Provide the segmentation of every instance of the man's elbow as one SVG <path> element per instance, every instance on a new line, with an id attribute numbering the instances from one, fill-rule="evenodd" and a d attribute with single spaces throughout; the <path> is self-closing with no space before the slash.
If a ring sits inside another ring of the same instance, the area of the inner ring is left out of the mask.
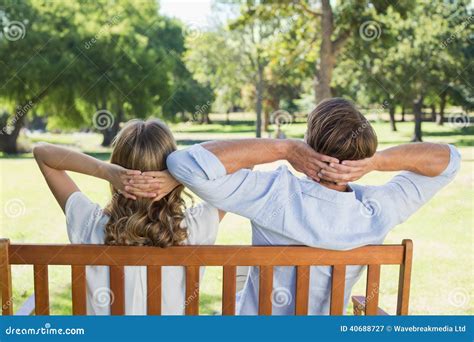
<path id="1" fill-rule="evenodd" d="M 442 152 L 445 152 L 438 157 L 439 162 L 438 164 L 439 166 L 437 171 L 438 175 L 443 174 L 448 177 L 452 178 L 456 175 L 460 168 L 461 164 L 461 156 L 459 150 L 455 146 L 451 145 L 443 145 L 447 148 Z"/>
<path id="2" fill-rule="evenodd" d="M 196 177 L 196 173 L 193 171 L 192 166 L 193 161 L 185 149 L 180 151 L 176 151 L 172 153 L 167 157 L 166 162 L 168 171 L 172 174 L 174 178 L 183 184 L 188 185 L 194 183 Z"/>

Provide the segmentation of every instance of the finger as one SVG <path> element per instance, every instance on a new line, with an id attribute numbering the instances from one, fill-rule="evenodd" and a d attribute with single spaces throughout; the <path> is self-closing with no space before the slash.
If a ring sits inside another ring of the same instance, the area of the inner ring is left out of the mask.
<path id="1" fill-rule="evenodd" d="M 152 179 L 156 179 L 155 177 L 143 175 L 142 174 L 140 175 L 134 175 L 129 178 L 136 179 L 146 179 L 150 180 Z"/>
<path id="2" fill-rule="evenodd" d="M 348 173 L 352 173 L 360 171 L 361 169 L 360 167 L 350 166 L 345 165 L 341 164 L 332 164 L 331 162 L 331 167 L 336 170 L 336 172 Z"/>
<path id="3" fill-rule="evenodd" d="M 134 196 L 145 198 L 153 198 L 157 196 L 157 194 L 152 192 L 138 191 L 134 191 L 132 192 Z"/>
<path id="4" fill-rule="evenodd" d="M 323 181 L 329 182 L 335 184 L 337 184 L 337 181 L 331 178 L 324 175 L 320 175 L 320 179 Z"/>
<path id="5" fill-rule="evenodd" d="M 125 189 L 127 191 L 135 194 L 138 192 L 143 192 L 154 193 L 156 194 L 160 189 L 157 187 L 151 186 L 153 185 L 141 184 L 143 185 L 126 186 Z"/>
<path id="6" fill-rule="evenodd" d="M 339 163 L 339 160 L 336 158 L 325 155 L 318 153 L 318 158 L 321 162 L 322 161 L 329 163 Z"/>
<path id="7" fill-rule="evenodd" d="M 320 176 L 323 175 L 321 176 L 327 177 L 336 181 L 349 181 L 351 177 L 351 175 L 347 174 L 336 173 L 324 170 L 321 170 L 320 172 Z"/>
<path id="8" fill-rule="evenodd" d="M 311 171 L 307 173 L 307 176 L 314 180 L 318 182 L 320 182 L 321 179 L 320 178 L 317 171 Z"/>
<path id="9" fill-rule="evenodd" d="M 345 160 L 340 164 L 352 167 L 362 167 L 366 164 L 366 160 L 364 159 L 360 160 Z"/>
<path id="10" fill-rule="evenodd" d="M 320 161 L 316 159 L 312 159 L 313 163 L 317 166 L 317 171 L 320 171 L 318 170 L 323 169 L 328 170 L 333 172 L 337 172 L 337 170 L 331 167 L 330 164 Z"/>
<path id="11" fill-rule="evenodd" d="M 129 183 L 132 184 L 152 184 L 161 183 L 161 181 L 157 179 L 153 178 L 137 178 L 133 177 L 135 178 L 130 179 Z"/>
<path id="12" fill-rule="evenodd" d="M 164 171 L 148 171 L 141 173 L 145 176 L 149 176 L 157 178 L 162 178 L 167 176 L 167 173 Z"/>
<path id="13" fill-rule="evenodd" d="M 127 170 L 129 169 L 125 170 L 125 174 L 128 175 L 140 175 L 141 173 L 141 171 L 139 170 Z"/>
<path id="14" fill-rule="evenodd" d="M 136 197 L 133 195 L 127 192 L 123 192 L 119 193 L 122 194 L 125 198 L 129 199 L 136 200 Z"/>

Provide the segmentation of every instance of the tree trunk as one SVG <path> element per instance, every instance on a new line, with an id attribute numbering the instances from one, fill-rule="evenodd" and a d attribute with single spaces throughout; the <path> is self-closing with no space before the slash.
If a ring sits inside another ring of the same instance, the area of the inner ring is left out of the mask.
<path id="1" fill-rule="evenodd" d="M 2 151 L 6 153 L 7 154 L 14 154 L 18 153 L 17 141 L 18 135 L 7 134 L 5 133 L 1 133 L 0 136 L 0 151 Z"/>
<path id="2" fill-rule="evenodd" d="M 395 132 L 397 131 L 395 119 L 395 106 L 394 104 L 390 104 L 389 111 L 390 123 L 391 131 Z"/>
<path id="3" fill-rule="evenodd" d="M 439 125 L 443 125 L 444 123 L 444 118 L 445 108 L 447 100 L 447 93 L 448 92 L 444 91 L 440 94 L 440 107 L 439 112 L 437 118 L 437 124 Z"/>
<path id="4" fill-rule="evenodd" d="M 226 112 L 226 124 L 229 125 L 230 125 L 230 115 L 231 109 L 228 109 Z"/>
<path id="5" fill-rule="evenodd" d="M 102 131 L 103 136 L 103 140 L 101 144 L 102 146 L 106 147 L 110 146 L 113 140 L 117 134 L 119 130 L 119 126 L 124 117 L 124 114 L 122 105 L 117 106 L 117 114 L 111 126 L 103 130 Z"/>
<path id="6" fill-rule="evenodd" d="M 421 127 L 422 121 L 423 96 L 419 96 L 414 100 L 413 104 L 414 118 L 415 122 L 414 133 L 412 140 L 412 142 L 421 142 L 422 140 L 422 131 Z"/>
<path id="7" fill-rule="evenodd" d="M 211 124 L 212 122 L 209 116 L 209 114 L 206 109 L 205 111 L 202 112 L 201 123 L 204 124 Z"/>
<path id="8" fill-rule="evenodd" d="M 264 67 L 262 63 L 258 61 L 258 69 L 256 89 L 256 137 L 259 138 L 261 137 L 262 123 L 262 118 L 263 98 L 263 92 L 264 88 L 263 81 L 263 75 Z"/>
<path id="9" fill-rule="evenodd" d="M 7 131 L 8 118 L 7 123 L 0 131 L 0 150 L 8 154 L 14 154 L 18 153 L 17 139 L 20 133 L 21 129 L 24 125 L 28 112 L 45 97 L 47 93 L 49 88 L 47 87 L 38 94 L 28 101 L 23 102 L 23 104 L 16 107 L 15 114 L 13 121 L 13 130 L 10 132 Z"/>
<path id="10" fill-rule="evenodd" d="M 27 112 L 22 111 L 22 106 L 17 106 L 17 109 L 15 111 L 15 115 L 13 118 L 13 122 L 12 124 L 13 128 L 10 132 L 6 131 L 8 126 L 11 121 L 7 121 L 5 126 L 0 133 L 0 150 L 8 154 L 15 154 L 19 152 L 18 150 L 17 141 L 21 129 L 24 125 L 25 117 Z"/>
<path id="11" fill-rule="evenodd" d="M 330 86 L 335 62 L 335 54 L 333 50 L 333 45 L 331 38 L 334 29 L 333 26 L 333 15 L 331 6 L 329 0 L 322 0 L 321 32 L 322 32 L 320 49 L 319 54 L 319 66 L 317 63 L 315 73 L 314 85 L 316 100 L 316 104 L 327 98 L 332 97 L 331 88 Z"/>
<path id="12" fill-rule="evenodd" d="M 269 131 L 270 119 L 270 114 L 269 109 L 268 107 L 265 111 L 264 109 L 263 127 L 263 131 L 265 132 L 267 132 Z"/>
<path id="13" fill-rule="evenodd" d="M 436 108 L 435 104 L 431 104 L 430 109 L 431 107 L 431 121 L 436 122 Z"/>
<path id="14" fill-rule="evenodd" d="M 402 105 L 401 112 L 401 122 L 405 122 L 405 105 Z"/>

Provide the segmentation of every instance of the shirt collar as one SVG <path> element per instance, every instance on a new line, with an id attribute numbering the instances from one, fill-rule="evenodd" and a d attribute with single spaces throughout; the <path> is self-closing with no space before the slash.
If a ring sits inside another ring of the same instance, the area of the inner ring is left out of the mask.
<path id="1" fill-rule="evenodd" d="M 301 179 L 302 181 L 302 192 L 310 196 L 315 197 L 329 201 L 340 203 L 343 202 L 351 202 L 356 199 L 354 190 L 350 188 L 350 191 L 342 192 L 328 188 L 312 180 L 307 177 L 305 177 Z"/>

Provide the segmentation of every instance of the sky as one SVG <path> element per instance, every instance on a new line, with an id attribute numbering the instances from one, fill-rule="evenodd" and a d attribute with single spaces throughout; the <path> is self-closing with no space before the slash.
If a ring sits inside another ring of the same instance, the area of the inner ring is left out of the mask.
<path id="1" fill-rule="evenodd" d="M 160 5 L 161 9 L 160 12 L 168 16 L 172 17 L 176 17 L 180 19 L 187 24 L 199 26 L 204 26 L 208 24 L 208 20 L 211 14 L 211 8 L 212 0 L 161 0 Z"/>

